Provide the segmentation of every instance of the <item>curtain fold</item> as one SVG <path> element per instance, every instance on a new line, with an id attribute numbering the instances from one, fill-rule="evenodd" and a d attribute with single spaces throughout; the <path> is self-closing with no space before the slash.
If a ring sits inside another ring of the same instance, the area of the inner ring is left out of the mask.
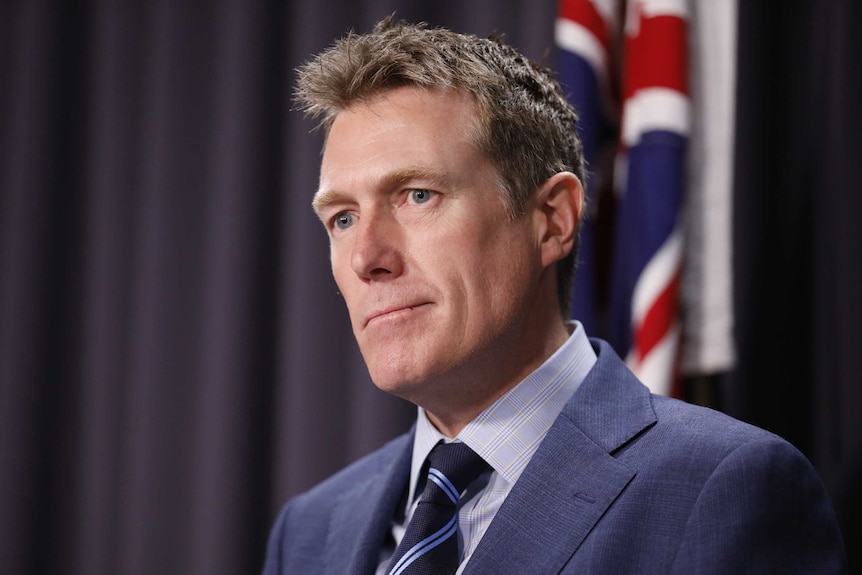
<path id="1" fill-rule="evenodd" d="M 0 460 L 0 565 L 9 573 L 233 574 L 259 571 L 269 526 L 282 502 L 409 427 L 416 408 L 376 390 L 370 382 L 329 269 L 327 236 L 309 207 L 316 184 L 322 134 L 290 107 L 294 68 L 352 28 L 363 31 L 387 14 L 482 34 L 501 31 L 531 55 L 550 64 L 554 2 L 453 2 L 174 2 L 14 0 L 0 6 Z"/>
<path id="2" fill-rule="evenodd" d="M 862 72 L 856 63 L 862 56 L 862 39 L 855 28 L 862 19 L 862 5 L 852 0 L 807 1 L 794 0 L 779 7 L 767 1 L 740 2 L 734 208 L 734 262 L 737 348 L 740 352 L 737 369 L 727 378 L 725 411 L 784 436 L 804 452 L 819 470 L 841 521 L 852 573 L 862 572 L 860 516 L 862 511 L 858 485 L 862 484 L 862 425 L 857 413 L 862 400 L 862 357 L 857 350 L 862 349 L 862 259 L 859 255 L 862 165 L 858 157 L 858 135 L 862 129 L 858 103 L 862 97 Z"/>

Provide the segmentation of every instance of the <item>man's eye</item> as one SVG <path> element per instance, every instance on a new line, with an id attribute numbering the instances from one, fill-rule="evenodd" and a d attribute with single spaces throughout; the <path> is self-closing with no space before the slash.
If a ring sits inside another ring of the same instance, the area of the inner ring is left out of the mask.
<path id="1" fill-rule="evenodd" d="M 432 191 L 424 189 L 413 189 L 415 190 L 410 190 L 409 195 L 411 201 L 416 204 L 421 204 L 425 203 L 430 200 L 433 195 Z"/>
<path id="2" fill-rule="evenodd" d="M 333 225 L 334 227 L 342 230 L 347 229 L 352 226 L 354 222 L 354 218 L 352 214 L 348 212 L 343 212 L 336 215 L 333 219 Z"/>

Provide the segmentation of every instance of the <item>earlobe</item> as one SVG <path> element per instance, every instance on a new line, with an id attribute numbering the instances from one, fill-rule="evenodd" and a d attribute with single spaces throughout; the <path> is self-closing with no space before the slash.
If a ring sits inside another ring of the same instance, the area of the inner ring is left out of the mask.
<path id="1" fill-rule="evenodd" d="M 547 267 L 565 258 L 573 248 L 583 210 L 584 200 L 584 190 L 578 178 L 570 172 L 560 172 L 545 181 L 537 193 L 538 209 L 542 214 L 544 223 L 541 244 L 542 266 Z"/>

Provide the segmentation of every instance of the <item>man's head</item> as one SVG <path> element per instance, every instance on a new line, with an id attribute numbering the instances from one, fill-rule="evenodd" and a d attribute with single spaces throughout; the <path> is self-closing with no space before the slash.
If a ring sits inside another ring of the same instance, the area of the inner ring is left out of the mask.
<path id="1" fill-rule="evenodd" d="M 459 34 L 445 29 L 430 29 L 422 25 L 394 24 L 387 18 L 378 24 L 372 33 L 363 35 L 350 34 L 300 68 L 296 96 L 301 108 L 319 121 L 328 133 L 334 119 L 341 111 L 397 87 L 407 86 L 462 90 L 472 95 L 478 111 L 472 135 L 477 146 L 500 172 L 503 197 L 511 218 L 521 214 L 526 201 L 546 179 L 559 172 L 570 171 L 583 183 L 585 169 L 581 144 L 576 132 L 577 116 L 549 71 L 536 65 L 500 41 Z M 556 265 L 558 299 L 562 315 L 568 318 L 577 247 L 576 241 L 571 253 Z"/>
<path id="2" fill-rule="evenodd" d="M 382 26 L 372 35 L 346 38 L 302 70 L 298 94 L 307 111 L 323 117 L 327 134 L 314 208 L 329 232 L 333 274 L 349 310 L 353 331 L 377 387 L 423 406 L 441 430 L 454 431 L 547 359 L 567 337 L 561 310 L 564 304 L 555 269 L 574 251 L 584 191 L 564 157 L 581 158 L 573 133 L 574 115 L 543 73 L 498 43 L 420 27 Z M 556 141 L 567 151 L 553 148 Z"/>

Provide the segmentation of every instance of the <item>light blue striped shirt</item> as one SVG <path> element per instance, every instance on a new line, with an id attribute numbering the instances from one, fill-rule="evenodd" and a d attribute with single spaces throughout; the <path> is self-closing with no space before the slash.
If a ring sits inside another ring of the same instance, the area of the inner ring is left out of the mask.
<path id="1" fill-rule="evenodd" d="M 458 574 L 462 571 L 500 507 L 532 457 L 553 423 L 595 363 L 596 357 L 580 322 L 569 322 L 570 337 L 548 360 L 469 423 L 454 440 L 466 443 L 494 469 L 491 473 L 480 478 L 467 489 L 459 510 L 459 533 L 462 539 L 462 559 Z M 432 448 L 441 440 L 450 441 L 433 426 L 423 409 L 419 407 L 413 451 L 407 507 L 403 521 L 393 520 L 392 533 L 396 547 L 403 536 L 415 508 L 415 491 L 421 468 Z M 385 574 L 392 549 L 387 549 L 376 574 Z"/>

